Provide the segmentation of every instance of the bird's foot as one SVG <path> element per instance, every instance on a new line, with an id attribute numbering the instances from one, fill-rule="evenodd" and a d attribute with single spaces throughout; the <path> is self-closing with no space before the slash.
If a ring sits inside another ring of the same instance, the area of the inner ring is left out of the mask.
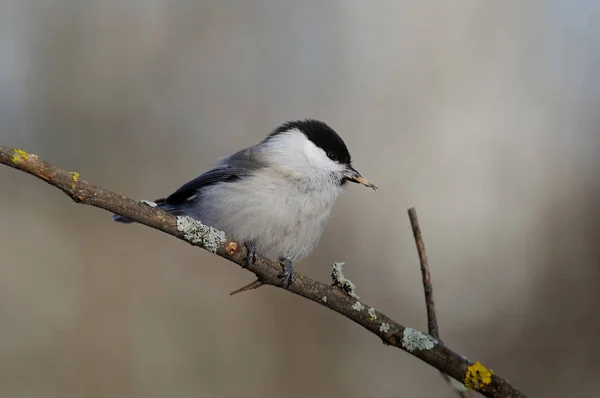
<path id="1" fill-rule="evenodd" d="M 253 265 L 256 261 L 257 246 L 256 245 L 253 241 L 249 241 L 245 243 L 245 245 L 248 253 L 246 258 L 245 265 L 243 268 L 247 268 L 248 266 Z"/>
<path id="2" fill-rule="evenodd" d="M 294 277 L 293 263 L 289 259 L 283 258 L 281 260 L 280 258 L 280 263 L 283 268 L 283 272 L 277 276 L 282 279 L 281 284 L 286 288 L 287 288 L 293 283 Z"/>

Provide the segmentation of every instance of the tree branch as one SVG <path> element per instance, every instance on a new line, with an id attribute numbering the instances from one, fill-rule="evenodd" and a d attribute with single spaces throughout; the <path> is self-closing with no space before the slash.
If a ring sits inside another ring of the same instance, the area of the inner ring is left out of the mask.
<path id="1" fill-rule="evenodd" d="M 504 379 L 489 370 L 478 362 L 473 363 L 451 350 L 429 335 L 404 326 L 346 293 L 337 287 L 324 284 L 297 273 L 294 282 L 286 290 L 326 307 L 353 321 L 380 338 L 384 344 L 399 348 L 446 374 L 488 397 L 526 397 L 523 393 L 513 387 Z M 37 156 L 24 151 L 0 146 L 0 163 L 25 172 L 41 179 L 64 192 L 75 202 L 93 206 L 125 217 L 212 252 L 223 258 L 244 267 L 247 254 L 246 246 L 237 242 L 227 240 L 223 234 L 187 217 L 176 217 L 145 203 L 133 200 L 90 183 L 80 177 L 79 173 L 65 170 L 45 162 Z M 279 266 L 258 254 L 255 262 L 246 269 L 255 274 L 262 283 L 282 288 L 278 277 Z"/>
<path id="2" fill-rule="evenodd" d="M 433 297 L 433 291 L 430 272 L 424 243 L 415 207 L 408 209 L 408 213 L 416 244 L 420 262 L 427 312 L 428 328 L 429 334 L 434 338 L 439 339 L 439 331 L 435 309 L 435 303 Z"/>
<path id="3" fill-rule="evenodd" d="M 419 257 L 423 283 L 426 306 L 428 325 L 428 333 L 434 338 L 442 343 L 440 336 L 435 307 L 435 302 L 433 296 L 433 288 L 431 280 L 431 276 L 424 242 L 417 214 L 416 209 L 413 207 L 408 209 L 408 213 Z M 442 373 L 442 377 L 452 385 L 458 395 L 463 398 L 470 398 L 469 390 L 465 391 L 465 386 L 448 376 Z"/>

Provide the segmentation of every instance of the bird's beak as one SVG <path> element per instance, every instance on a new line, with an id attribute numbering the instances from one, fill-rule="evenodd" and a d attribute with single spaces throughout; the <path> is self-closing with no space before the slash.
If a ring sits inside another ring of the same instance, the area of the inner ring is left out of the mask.
<path id="1" fill-rule="evenodd" d="M 362 184 L 375 190 L 378 188 L 373 184 L 368 181 L 368 180 L 361 176 L 361 174 L 351 166 L 347 166 L 344 172 L 344 179 L 352 182 Z"/>

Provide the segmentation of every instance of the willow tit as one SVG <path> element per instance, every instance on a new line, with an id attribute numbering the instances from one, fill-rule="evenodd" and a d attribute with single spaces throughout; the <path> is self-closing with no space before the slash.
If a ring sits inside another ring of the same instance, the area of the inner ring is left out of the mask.
<path id="1" fill-rule="evenodd" d="M 249 253 L 246 266 L 254 262 L 257 251 L 273 261 L 279 261 L 283 268 L 282 283 L 286 288 L 293 280 L 293 264 L 307 257 L 317 244 L 323 232 L 335 201 L 341 193 L 346 182 L 355 182 L 377 190 L 375 185 L 368 182 L 351 164 L 351 157 L 343 139 L 323 121 L 309 120 L 285 122 L 259 143 L 217 161 L 215 167 L 185 184 L 166 198 L 155 201 L 160 208 L 174 215 L 186 215 L 225 232 L 228 238 L 246 244 Z M 124 217 L 115 215 L 113 220 L 127 223 L 132 221 Z"/>

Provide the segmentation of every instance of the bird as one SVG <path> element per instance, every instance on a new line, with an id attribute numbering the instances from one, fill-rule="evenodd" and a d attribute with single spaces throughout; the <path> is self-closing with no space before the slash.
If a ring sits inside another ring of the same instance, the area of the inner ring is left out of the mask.
<path id="1" fill-rule="evenodd" d="M 245 267 L 255 263 L 257 252 L 282 265 L 283 271 L 278 276 L 283 287 L 289 287 L 294 280 L 294 264 L 306 258 L 318 244 L 331 213 L 333 205 L 344 189 L 347 182 L 357 183 L 376 190 L 376 186 L 371 183 L 354 168 L 348 148 L 336 131 L 323 121 L 312 119 L 285 121 L 258 143 L 216 161 L 213 167 L 164 198 L 155 200 L 157 207 L 173 215 L 190 217 L 224 232 L 229 239 L 243 243 L 248 251 Z M 124 223 L 134 222 L 123 216 L 113 214 L 113 220 Z"/>

